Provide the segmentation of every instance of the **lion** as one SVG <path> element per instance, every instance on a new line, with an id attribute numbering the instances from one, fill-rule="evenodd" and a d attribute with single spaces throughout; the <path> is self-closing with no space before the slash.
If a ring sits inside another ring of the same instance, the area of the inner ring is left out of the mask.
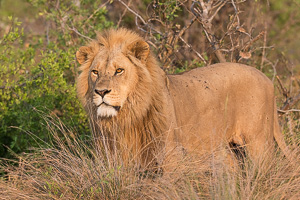
<path id="1" fill-rule="evenodd" d="M 124 159 L 137 158 L 146 165 L 153 159 L 158 159 L 155 153 L 160 152 L 176 152 L 180 155 L 192 154 L 201 155 L 223 146 L 227 148 L 246 148 L 247 156 L 256 161 L 260 160 L 263 152 L 274 152 L 275 141 L 282 150 L 287 149 L 283 136 L 280 131 L 277 115 L 273 84 L 263 73 L 252 67 L 236 63 L 221 63 L 195 69 L 176 75 L 167 75 L 160 67 L 157 60 L 150 50 L 148 43 L 136 33 L 127 29 L 116 29 L 109 29 L 98 35 L 97 39 L 92 41 L 86 46 L 80 47 L 76 54 L 77 61 L 81 64 L 80 71 L 77 81 L 77 91 L 80 99 L 94 124 L 93 130 L 96 135 L 108 142 L 110 151 L 118 150 Z"/>

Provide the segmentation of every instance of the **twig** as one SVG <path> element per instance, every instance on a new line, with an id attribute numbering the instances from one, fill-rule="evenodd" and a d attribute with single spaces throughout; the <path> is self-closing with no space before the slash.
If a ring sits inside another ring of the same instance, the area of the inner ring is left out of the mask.
<path id="1" fill-rule="evenodd" d="M 288 93 L 287 89 L 283 86 L 282 82 L 279 77 L 280 76 L 276 76 L 277 81 L 279 82 L 280 88 L 281 89 L 283 94 L 285 98 L 288 98 Z"/>
<path id="2" fill-rule="evenodd" d="M 135 23 L 138 29 L 146 33 L 147 33 L 147 31 L 140 27 L 138 23 L 138 18 L 139 17 L 135 16 Z"/>
<path id="3" fill-rule="evenodd" d="M 119 20 L 117 24 L 117 27 L 119 27 L 121 22 L 127 11 L 128 10 L 127 7 L 126 7 L 123 12 L 122 15 L 121 15 Z M 132 0 L 129 0 L 128 5 L 129 6 L 131 4 Z"/>
<path id="4" fill-rule="evenodd" d="M 136 17 L 136 18 L 135 22 L 139 30 L 143 31 L 144 32 L 148 32 L 146 31 L 139 26 L 137 22 L 137 18 L 139 18 L 142 22 L 144 25 L 149 27 L 151 31 L 154 31 L 156 33 L 162 34 L 162 33 L 154 29 L 149 25 L 148 24 L 143 18 L 143 17 L 133 10 L 125 3 L 121 0 L 118 0 L 121 4 L 125 6 L 128 10 L 129 11 L 135 15 Z"/>
<path id="5" fill-rule="evenodd" d="M 281 110 L 287 110 L 289 109 L 297 103 L 300 99 L 300 92 L 298 95 L 292 98 L 287 99 L 283 106 L 282 105 Z"/>
<path id="6" fill-rule="evenodd" d="M 198 17 L 194 17 L 187 26 L 184 27 L 178 34 L 175 39 L 174 43 L 178 43 L 177 42 L 179 38 L 182 42 L 184 42 L 187 47 L 188 45 L 188 49 L 189 47 L 205 64 L 207 64 L 206 60 L 202 57 L 200 53 L 193 49 L 192 46 L 187 43 L 182 37 L 182 36 L 185 32 L 186 30 L 190 28 L 193 23 L 194 23 L 197 18 Z"/>
<path id="7" fill-rule="evenodd" d="M 211 17 L 209 17 L 209 13 L 211 9 L 211 7 L 212 1 L 209 1 L 206 3 L 205 4 L 203 0 L 198 1 L 200 2 L 196 1 L 195 0 L 191 6 L 191 10 L 194 15 L 202 26 L 203 29 L 207 39 L 214 50 L 214 52 L 220 63 L 225 62 L 226 62 L 225 56 L 222 53 L 219 49 L 220 49 L 219 45 L 216 40 L 214 33 L 212 29 L 212 23 L 211 23 L 213 19 L 216 15 L 218 13 L 214 13 Z M 227 1 L 224 1 L 221 5 L 220 3 L 220 7 L 218 7 L 216 12 L 217 12 L 225 5 Z M 195 8 L 195 4 L 197 4 L 201 6 L 202 10 L 202 12 Z"/>
<path id="8" fill-rule="evenodd" d="M 217 15 L 220 10 L 226 3 L 226 1 L 223 2 L 223 3 L 218 6 L 214 14 L 209 18 L 209 22 L 211 22 L 216 15 Z"/>
<path id="9" fill-rule="evenodd" d="M 234 0 L 231 0 L 231 4 L 233 5 L 235 12 L 236 15 L 235 15 L 237 18 L 238 26 L 240 26 L 240 20 L 238 14 L 238 10 L 234 2 Z"/>
<path id="10" fill-rule="evenodd" d="M 127 9 L 140 19 L 143 23 L 145 26 L 147 24 L 143 18 L 136 12 L 133 10 L 125 3 L 121 0 L 119 0 L 120 3 L 124 5 Z"/>
<path id="11" fill-rule="evenodd" d="M 242 51 L 247 52 L 248 52 L 249 49 L 252 44 L 258 40 L 264 35 L 265 35 L 265 31 L 261 31 L 254 39 L 250 40 L 246 46 L 244 47 L 243 47 Z"/>
<path id="12" fill-rule="evenodd" d="M 198 17 L 194 17 L 190 22 L 188 25 L 181 29 L 181 30 L 176 37 L 178 38 L 182 37 L 182 36 L 185 32 L 186 30 L 190 28 L 193 23 L 194 23 L 197 18 Z"/>
<path id="13" fill-rule="evenodd" d="M 285 110 L 277 109 L 278 112 L 284 114 L 291 112 L 300 112 L 300 109 L 293 109 Z"/>
<path id="14" fill-rule="evenodd" d="M 205 64 L 207 64 L 206 60 L 201 56 L 201 54 L 194 49 L 193 49 L 191 45 L 186 42 L 182 37 L 180 37 L 181 41 L 185 43 L 185 45 L 193 51 Z"/>
<path id="15" fill-rule="evenodd" d="M 273 72 L 272 82 L 274 82 L 275 78 L 277 74 L 277 72 L 276 67 L 279 61 L 278 58 L 275 63 L 276 64 L 272 64 Z"/>
<path id="16" fill-rule="evenodd" d="M 83 35 L 77 31 L 77 29 L 73 27 L 73 28 L 68 27 L 70 28 L 68 29 L 73 31 L 80 36 L 85 38 L 89 40 L 92 40 L 90 37 Z"/>

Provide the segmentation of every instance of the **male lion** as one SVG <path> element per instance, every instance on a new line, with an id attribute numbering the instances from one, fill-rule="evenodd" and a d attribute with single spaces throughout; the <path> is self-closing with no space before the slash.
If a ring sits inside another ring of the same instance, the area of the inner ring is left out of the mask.
<path id="1" fill-rule="evenodd" d="M 177 75 L 166 75 L 159 66 L 155 57 L 151 54 L 149 46 L 140 36 L 133 32 L 125 29 L 116 30 L 112 29 L 101 34 L 87 46 L 80 47 L 76 54 L 77 59 L 81 66 L 77 86 L 78 94 L 91 119 L 95 124 L 95 133 L 110 143 L 109 148 L 116 148 L 124 158 L 139 158 L 145 165 L 152 160 L 158 151 L 167 153 L 173 151 L 178 151 L 185 155 L 189 153 L 195 155 L 211 152 L 220 147 L 245 147 L 250 158 L 258 161 L 263 152 L 274 150 L 274 137 L 282 150 L 287 149 L 279 129 L 274 94 L 273 84 L 264 74 L 252 67 L 235 63 L 222 63 L 196 69 Z"/>

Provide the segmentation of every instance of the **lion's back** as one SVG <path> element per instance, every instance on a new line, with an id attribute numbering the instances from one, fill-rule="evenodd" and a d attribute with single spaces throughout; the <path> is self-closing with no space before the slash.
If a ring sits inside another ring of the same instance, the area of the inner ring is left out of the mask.
<path id="1" fill-rule="evenodd" d="M 180 96 L 185 96 L 199 98 L 203 100 L 206 99 L 210 100 L 214 99 L 218 101 L 230 94 L 235 94 L 237 98 L 241 98 L 246 95 L 246 96 L 250 93 L 258 95 L 256 98 L 268 91 L 269 95 L 273 97 L 273 85 L 271 81 L 261 72 L 253 67 L 245 65 L 234 63 L 222 63 L 200 68 L 197 68 L 179 75 L 168 75 L 170 82 L 170 91 L 174 93 L 180 93 Z"/>
<path id="2" fill-rule="evenodd" d="M 262 130 L 267 128 L 266 132 L 270 133 L 273 127 L 274 111 L 274 91 L 272 82 L 262 73 L 257 69 L 245 65 L 230 63 L 224 63 L 196 69 L 190 71 L 179 75 L 169 75 L 169 90 L 175 110 L 178 126 L 182 128 L 182 132 L 187 133 L 193 137 L 188 137 L 184 136 L 183 139 L 189 144 L 194 144 L 197 140 L 197 135 L 201 134 L 201 146 L 205 149 L 205 140 L 209 141 L 213 131 L 217 132 L 215 135 L 232 137 L 233 133 L 237 134 L 244 133 L 250 135 L 253 133 L 261 133 Z"/>
<path id="3" fill-rule="evenodd" d="M 212 80 L 216 84 L 232 83 L 236 81 L 239 82 L 247 83 L 247 81 L 255 82 L 259 82 L 262 84 L 272 86 L 272 82 L 261 72 L 255 68 L 250 66 L 245 65 L 236 63 L 219 63 L 205 67 L 198 68 L 176 75 L 168 75 L 170 79 L 180 81 L 181 83 L 185 82 L 195 83 L 199 83 L 195 85 L 202 85 L 201 82 L 207 83 L 207 82 Z M 187 84 L 188 86 L 191 84 Z"/>

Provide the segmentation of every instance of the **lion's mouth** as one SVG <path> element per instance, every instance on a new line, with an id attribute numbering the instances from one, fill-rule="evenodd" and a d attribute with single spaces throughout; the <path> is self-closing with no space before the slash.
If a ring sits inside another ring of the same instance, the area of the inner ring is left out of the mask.
<path id="1" fill-rule="evenodd" d="M 114 108 L 116 111 L 119 111 L 121 107 L 119 106 L 113 106 L 105 102 L 103 102 L 96 107 L 100 107 L 102 105 Z"/>
<path id="2" fill-rule="evenodd" d="M 104 102 L 100 103 L 97 109 L 97 115 L 102 118 L 108 118 L 112 117 L 117 116 L 119 109 L 120 111 L 120 106 L 113 106 L 108 104 Z"/>
<path id="3" fill-rule="evenodd" d="M 119 111 L 120 110 L 120 106 L 111 106 L 117 111 Z"/>

